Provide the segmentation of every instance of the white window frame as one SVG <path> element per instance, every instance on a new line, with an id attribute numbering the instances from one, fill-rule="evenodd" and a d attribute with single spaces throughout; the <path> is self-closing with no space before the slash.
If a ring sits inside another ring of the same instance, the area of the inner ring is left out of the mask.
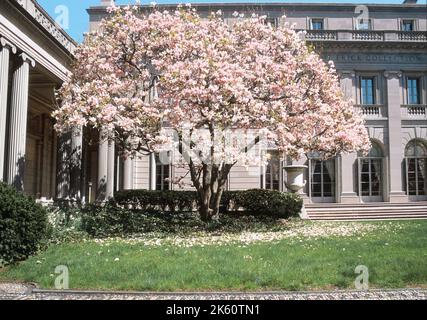
<path id="1" fill-rule="evenodd" d="M 374 19 L 372 18 L 368 18 L 370 28 L 368 29 L 360 29 L 359 27 L 359 23 L 358 23 L 360 19 L 356 18 L 353 18 L 353 29 L 356 31 L 373 31 L 375 30 L 374 23 Z"/>
<path id="2" fill-rule="evenodd" d="M 362 78 L 374 78 L 374 90 L 375 98 L 374 96 L 375 101 L 373 105 L 382 105 L 383 103 L 384 82 L 382 78 L 378 73 L 366 72 L 362 72 L 358 73 L 356 78 L 357 82 L 357 103 L 358 105 L 362 105 L 362 93 L 361 82 Z"/>
<path id="3" fill-rule="evenodd" d="M 158 165 L 157 160 L 158 154 L 152 153 L 150 156 L 150 190 L 165 191 L 167 191 L 162 188 L 161 190 L 157 189 L 157 167 Z M 171 162 L 167 165 L 160 164 L 163 166 L 168 166 L 169 168 L 169 178 L 170 180 L 173 176 L 172 167 Z M 173 189 L 173 185 L 171 181 L 169 181 L 168 184 L 168 188 L 167 190 L 171 190 Z M 171 158 L 171 155 L 169 151 L 169 158 Z M 167 179 L 164 177 L 162 177 L 162 180 Z M 163 183 L 164 185 L 164 180 Z"/>
<path id="4" fill-rule="evenodd" d="M 268 149 L 262 151 L 262 157 L 264 158 L 266 154 L 266 153 L 271 152 L 273 151 L 278 152 L 279 158 L 279 190 L 277 191 L 283 191 L 284 189 L 283 171 L 284 167 L 284 161 L 283 157 L 278 150 L 274 149 Z M 264 164 L 262 164 L 261 169 L 260 185 L 261 189 L 272 190 L 276 190 L 274 189 L 266 189 L 266 172 L 267 166 Z"/>
<path id="5" fill-rule="evenodd" d="M 418 155 L 412 156 L 407 156 L 406 153 L 406 147 L 414 140 L 411 140 L 411 142 L 410 140 L 405 148 L 405 167 L 406 187 L 406 195 L 411 198 L 409 199 L 418 200 L 427 200 L 427 190 L 425 190 L 425 195 L 419 195 L 418 192 L 418 167 L 417 165 L 415 166 L 416 170 L 415 172 L 416 184 L 417 185 L 416 190 L 416 195 L 410 195 L 409 192 L 409 183 L 408 160 L 411 159 L 415 159 L 416 162 L 419 159 L 426 159 L 427 162 L 427 157 L 417 156 Z M 417 139 L 415 139 L 415 142 L 417 142 Z"/>
<path id="6" fill-rule="evenodd" d="M 334 162 L 334 174 L 333 193 L 332 197 L 315 197 L 312 194 L 312 166 L 313 166 L 312 162 L 315 161 L 319 161 L 321 160 L 315 157 L 310 157 L 308 160 L 308 195 L 311 201 L 313 201 L 313 198 L 319 201 L 319 202 L 332 203 L 337 202 L 338 197 L 340 193 L 339 190 L 339 164 L 338 157 L 331 159 L 330 160 Z M 321 184 L 322 186 L 322 194 L 324 193 L 323 190 L 323 184 Z M 323 179 L 323 174 L 322 172 L 322 178 L 320 179 Z"/>
<path id="7" fill-rule="evenodd" d="M 310 30 L 318 31 L 327 30 L 326 25 L 326 19 L 322 17 L 316 18 L 318 17 L 314 17 L 310 18 L 309 22 L 309 26 Z M 313 29 L 313 20 L 321 20 L 323 25 L 323 29 Z"/>
<path id="8" fill-rule="evenodd" d="M 418 31 L 419 29 L 419 23 L 418 19 L 414 18 L 399 18 L 398 21 L 398 30 L 400 31 L 404 31 L 403 28 L 403 22 L 406 21 L 412 21 L 413 25 L 413 31 Z"/>

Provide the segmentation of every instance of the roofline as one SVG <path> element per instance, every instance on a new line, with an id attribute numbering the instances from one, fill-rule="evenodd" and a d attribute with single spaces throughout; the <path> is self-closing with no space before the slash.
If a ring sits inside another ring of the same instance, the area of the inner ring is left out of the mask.
<path id="1" fill-rule="evenodd" d="M 68 34 L 50 15 L 38 2 L 38 0 L 34 0 L 34 2 L 37 8 L 38 9 L 53 23 L 67 39 L 74 43 L 77 47 L 78 45 L 77 41 L 75 41 L 73 37 Z"/>
<path id="2" fill-rule="evenodd" d="M 408 10 L 406 9 L 418 10 L 423 8 L 427 10 L 427 5 L 423 4 L 383 4 L 361 3 L 310 3 L 270 2 L 257 3 L 239 2 L 213 2 L 207 3 L 191 3 L 192 7 L 198 8 L 221 7 L 287 7 L 295 7 L 313 9 L 313 7 L 320 8 L 340 7 L 343 8 L 353 8 L 356 6 L 362 6 L 364 5 L 370 8 L 374 8 L 386 10 L 391 9 L 395 10 L 397 9 Z M 105 12 L 107 6 L 92 6 L 87 9 L 88 13 L 97 11 L 100 12 Z M 156 7 L 161 8 L 176 8 L 181 2 L 175 2 L 177 3 L 163 4 L 157 4 Z M 136 6 L 145 9 L 152 8 L 152 5 L 145 4 Z M 129 5 L 119 5 L 119 7 L 125 7 Z"/>
<path id="3" fill-rule="evenodd" d="M 9 0 L 8 2 L 28 18 L 34 24 L 39 27 L 40 30 L 50 39 L 54 41 L 57 45 L 61 47 L 63 51 L 67 53 L 71 56 L 74 54 L 71 52 L 57 39 L 44 27 L 27 11 L 27 9 L 20 5 L 18 1 L 14 0 Z M 64 29 L 60 26 L 56 22 L 41 6 L 37 1 L 38 0 L 33 0 L 33 2 L 36 7 L 51 23 L 55 25 L 55 26 L 67 39 L 69 41 L 76 47 L 79 45 Z"/>

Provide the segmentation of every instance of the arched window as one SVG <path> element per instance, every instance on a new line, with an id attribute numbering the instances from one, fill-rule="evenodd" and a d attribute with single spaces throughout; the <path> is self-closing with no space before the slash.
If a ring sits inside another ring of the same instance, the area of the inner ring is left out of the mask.
<path id="1" fill-rule="evenodd" d="M 378 201 L 383 201 L 383 160 L 384 156 L 382 148 L 375 142 L 372 142 L 372 147 L 369 153 L 366 157 L 359 155 L 359 194 L 364 201 L 369 201 L 373 202 Z"/>
<path id="2" fill-rule="evenodd" d="M 424 197 L 426 196 L 427 182 L 426 176 L 427 170 L 427 149 L 426 145 L 422 142 L 418 140 L 411 140 L 407 145 L 405 151 L 407 190 L 408 196 L 419 196 Z"/>

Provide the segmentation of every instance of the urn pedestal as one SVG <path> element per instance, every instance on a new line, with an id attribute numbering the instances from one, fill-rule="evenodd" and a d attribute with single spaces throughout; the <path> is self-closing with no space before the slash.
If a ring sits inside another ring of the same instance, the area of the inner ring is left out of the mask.
<path id="1" fill-rule="evenodd" d="M 288 165 L 290 166 L 285 166 L 284 169 L 285 170 L 287 174 L 287 178 L 285 182 L 286 187 L 293 193 L 300 194 L 302 190 L 305 186 L 307 181 L 305 180 L 304 179 L 304 172 L 308 167 L 304 165 Z M 305 209 L 304 204 L 303 206 L 300 213 L 300 217 L 303 219 L 308 219 L 308 216 Z"/>

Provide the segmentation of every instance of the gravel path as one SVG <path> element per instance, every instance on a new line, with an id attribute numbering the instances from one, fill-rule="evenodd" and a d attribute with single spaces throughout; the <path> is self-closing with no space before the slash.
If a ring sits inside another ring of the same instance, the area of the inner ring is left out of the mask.
<path id="1" fill-rule="evenodd" d="M 252 293 L 139 293 L 125 292 L 121 293 L 115 292 L 107 293 L 103 292 L 51 291 L 37 290 L 33 285 L 28 285 L 5 283 L 0 283 L 0 300 L 355 300 L 427 300 L 427 289 L 409 289 L 387 290 L 351 291 L 306 292 L 274 292 Z"/>

